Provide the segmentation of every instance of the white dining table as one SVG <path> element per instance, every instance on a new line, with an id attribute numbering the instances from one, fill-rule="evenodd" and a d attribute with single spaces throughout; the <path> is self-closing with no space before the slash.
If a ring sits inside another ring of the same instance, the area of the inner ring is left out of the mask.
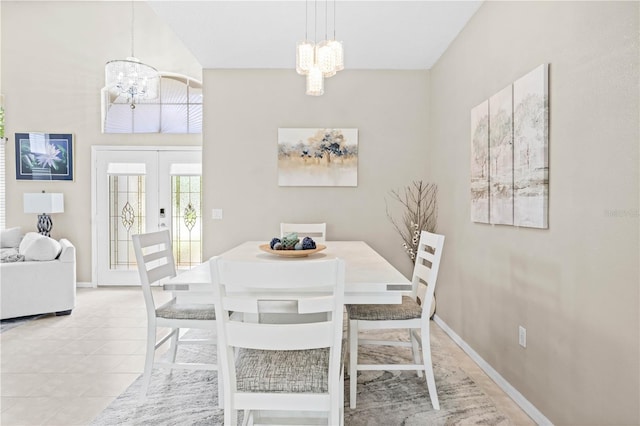
<path id="1" fill-rule="evenodd" d="M 275 262 L 302 262 L 338 258 L 343 259 L 345 263 L 345 287 L 344 304 L 401 304 L 403 292 L 411 291 L 411 282 L 376 251 L 363 241 L 328 241 L 324 243 L 327 249 L 302 257 L 284 257 L 263 251 L 258 247 L 266 243 L 260 241 L 247 241 L 219 255 L 224 259 L 240 261 Z M 163 284 L 164 290 L 171 291 L 178 300 L 186 302 L 213 303 L 212 283 L 209 262 L 204 262 L 171 278 Z M 267 319 L 261 317 L 260 321 L 277 323 L 282 321 L 272 317 Z M 295 316 L 285 317 L 284 322 L 296 322 Z M 258 321 L 257 317 L 245 317 L 245 321 Z M 222 397 L 219 402 L 222 409 Z"/>
<path id="2" fill-rule="evenodd" d="M 335 258 L 342 258 L 345 262 L 345 304 L 400 304 L 403 292 L 411 291 L 411 281 L 407 278 L 371 247 L 363 241 L 328 241 L 324 243 L 326 249 L 309 255 L 305 257 L 283 257 L 263 251 L 259 247 L 264 241 L 247 241 L 219 255 L 221 257 L 228 260 L 270 262 L 290 262 L 311 261 Z M 211 279 L 209 262 L 205 262 L 181 273 L 164 283 L 164 290 L 173 291 L 177 294 L 192 300 L 210 294 Z"/>

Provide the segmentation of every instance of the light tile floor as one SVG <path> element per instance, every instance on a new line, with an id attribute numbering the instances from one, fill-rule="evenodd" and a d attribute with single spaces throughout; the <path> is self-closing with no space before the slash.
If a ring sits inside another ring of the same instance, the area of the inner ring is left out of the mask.
<path id="1" fill-rule="evenodd" d="M 0 396 L 1 426 L 49 425 L 56 426 L 86 425 L 119 395 L 143 372 L 146 332 L 146 313 L 140 288 L 113 287 L 96 289 L 78 289 L 76 307 L 71 315 L 58 317 L 53 315 L 34 320 L 0 334 Z M 534 425 L 533 421 L 487 376 L 476 365 L 437 325 L 432 324 L 432 334 L 446 343 L 445 347 L 455 357 L 459 364 L 510 418 L 515 425 Z M 170 294 L 157 290 L 158 298 L 168 298 Z"/>

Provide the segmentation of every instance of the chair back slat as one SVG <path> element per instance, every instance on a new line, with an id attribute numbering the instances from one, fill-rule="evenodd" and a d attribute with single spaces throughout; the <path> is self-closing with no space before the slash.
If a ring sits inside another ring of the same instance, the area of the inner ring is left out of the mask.
<path id="1" fill-rule="evenodd" d="M 321 312 L 330 312 L 333 307 L 335 303 L 335 297 L 329 296 L 320 296 L 314 297 L 310 296 L 312 297 L 307 297 L 298 301 L 298 314 L 305 314 Z"/>
<path id="2" fill-rule="evenodd" d="M 423 249 L 419 249 L 415 257 L 426 260 L 432 264 L 435 259 L 435 255 Z"/>
<path id="3" fill-rule="evenodd" d="M 432 273 L 432 269 L 424 265 L 416 263 L 413 274 L 414 278 L 414 279 L 418 279 L 424 281 L 428 286 L 428 284 L 431 280 Z"/>
<path id="4" fill-rule="evenodd" d="M 233 321 L 227 325 L 227 342 L 229 346 L 253 349 L 270 350 L 302 350 L 331 347 L 333 340 L 333 324 L 329 321 L 299 324 L 264 324 Z"/>
<path id="5" fill-rule="evenodd" d="M 283 294 L 281 299 L 272 297 L 259 299 L 257 301 L 255 297 L 248 298 L 241 296 L 226 296 L 223 301 L 224 309 L 233 312 L 241 312 L 254 314 L 275 313 L 283 313 L 306 314 L 325 312 L 329 312 L 333 309 L 335 302 L 335 297 L 326 295 L 318 296 L 311 294 L 303 298 L 294 300 L 286 299 L 287 295 Z"/>
<path id="6" fill-rule="evenodd" d="M 163 248 L 163 249 L 149 253 L 144 254 L 143 259 L 144 263 L 147 264 L 157 260 L 166 259 L 169 253 L 168 253 L 166 248 Z"/>
<path id="7" fill-rule="evenodd" d="M 175 266 L 172 264 L 164 264 L 147 270 L 147 275 L 150 283 L 159 282 L 161 279 L 175 277 L 176 275 Z"/>

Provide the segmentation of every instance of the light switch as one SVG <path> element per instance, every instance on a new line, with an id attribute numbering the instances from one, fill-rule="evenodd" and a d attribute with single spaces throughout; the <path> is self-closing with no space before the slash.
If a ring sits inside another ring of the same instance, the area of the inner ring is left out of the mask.
<path id="1" fill-rule="evenodd" d="M 213 209 L 212 212 L 212 219 L 217 220 L 222 220 L 223 216 L 223 210 L 221 209 Z"/>

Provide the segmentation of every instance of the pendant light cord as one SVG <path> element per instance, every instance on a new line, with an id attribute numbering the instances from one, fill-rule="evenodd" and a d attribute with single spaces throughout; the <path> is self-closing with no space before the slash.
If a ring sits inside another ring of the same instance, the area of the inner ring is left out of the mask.
<path id="1" fill-rule="evenodd" d="M 308 40 L 308 0 L 305 0 L 305 41 Z"/>
<path id="2" fill-rule="evenodd" d="M 314 0 L 314 43 L 317 42 L 317 0 Z"/>
<path id="3" fill-rule="evenodd" d="M 325 0 L 325 40 L 329 39 L 328 38 L 328 34 L 327 36 L 328 30 L 328 0 Z"/>
<path id="4" fill-rule="evenodd" d="M 333 40 L 336 40 L 336 0 L 334 0 L 333 3 L 333 13 L 333 26 L 334 24 L 333 31 Z"/>

